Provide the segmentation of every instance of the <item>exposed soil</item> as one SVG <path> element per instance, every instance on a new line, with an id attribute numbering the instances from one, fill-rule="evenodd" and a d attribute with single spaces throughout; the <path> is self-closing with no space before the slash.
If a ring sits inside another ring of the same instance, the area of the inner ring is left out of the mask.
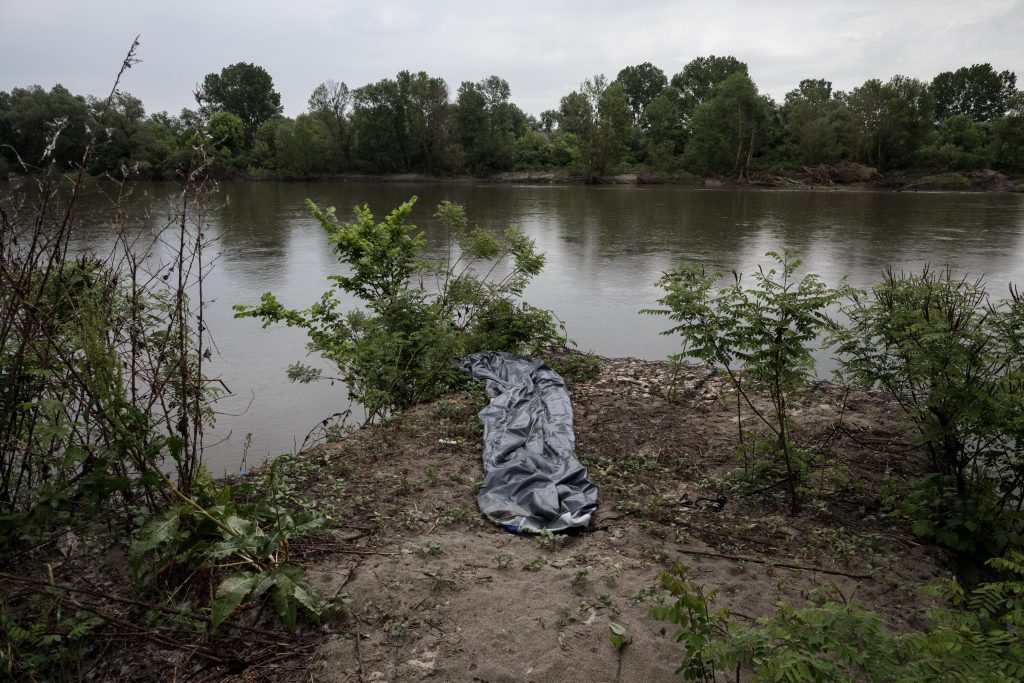
<path id="1" fill-rule="evenodd" d="M 347 613 L 285 635 L 268 605 L 247 604 L 214 636 L 165 629 L 169 615 L 132 596 L 123 550 L 91 554 L 65 546 L 51 566 L 52 583 L 77 586 L 68 599 L 91 602 L 116 619 L 157 619 L 164 631 L 108 627 L 101 664 L 90 669 L 95 680 L 145 680 L 488 681 L 671 681 L 682 656 L 672 625 L 651 619 L 650 608 L 661 595 L 659 574 L 679 562 L 738 619 L 753 619 L 770 613 L 776 600 L 802 606 L 824 590 L 878 611 L 894 629 L 918 624 L 921 585 L 949 572 L 950 560 L 942 552 L 916 542 L 905 522 L 888 513 L 906 487 L 917 457 L 901 427 L 898 411 L 880 396 L 825 384 L 810 389 L 793 404 L 799 443 L 820 455 L 819 472 L 799 514 L 792 515 L 779 471 L 744 474 L 745 458 L 737 452 L 738 428 L 735 398 L 726 378 L 703 367 L 685 368 L 676 376 L 667 364 L 629 359 L 602 359 L 593 378 L 574 382 L 572 370 L 587 366 L 578 356 L 550 356 L 549 361 L 566 376 L 574 408 L 578 455 L 600 490 L 599 510 L 587 531 L 566 537 L 514 536 L 481 518 L 474 500 L 482 477 L 480 427 L 475 415 L 487 399 L 478 385 L 406 412 L 382 426 L 360 429 L 343 440 L 279 462 L 280 482 L 333 517 L 332 527 L 322 537 L 292 542 L 290 553 L 325 598 L 347 593 L 352 600 Z M 609 639 L 611 622 L 626 626 L 633 641 L 618 651 Z M 201 571 L 189 579 L 204 592 L 217 584 Z M 742 413 L 744 429 L 757 427 L 750 409 Z"/>
<path id="2" fill-rule="evenodd" d="M 947 570 L 944 555 L 915 542 L 904 524 L 885 515 L 882 484 L 900 490 L 914 455 L 903 437 L 897 412 L 879 396 L 823 385 L 806 393 L 795 410 L 802 443 L 821 453 L 834 476 L 816 483 L 819 490 L 794 517 L 772 474 L 763 474 L 764 492 L 744 496 L 733 476 L 738 467 L 736 407 L 725 378 L 694 367 L 675 381 L 667 364 L 622 359 L 604 361 L 595 380 L 570 384 L 580 458 L 601 490 L 599 511 L 587 531 L 561 540 L 512 535 L 480 518 L 475 505 L 476 482 L 481 476 L 479 430 L 473 416 L 481 403 L 481 392 L 462 392 L 408 412 L 385 427 L 362 430 L 342 442 L 325 447 L 321 461 L 350 484 L 345 496 L 358 507 L 352 514 L 374 530 L 361 538 L 364 549 L 381 555 L 332 554 L 308 563 L 309 576 L 328 596 L 344 590 L 353 598 L 351 619 L 335 625 L 309 662 L 311 677 L 328 681 L 645 681 L 674 680 L 681 653 L 671 626 L 648 617 L 662 571 L 680 561 L 739 618 L 751 619 L 768 614 L 779 599 L 800 606 L 824 586 L 883 614 L 896 629 L 912 622 L 921 599 L 915 588 Z M 619 653 L 609 640 L 611 621 L 626 626 L 634 640 Z"/>

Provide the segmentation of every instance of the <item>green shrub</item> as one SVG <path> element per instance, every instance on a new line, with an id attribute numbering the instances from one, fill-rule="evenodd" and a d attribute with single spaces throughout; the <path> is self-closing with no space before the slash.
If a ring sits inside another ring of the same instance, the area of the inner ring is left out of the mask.
<path id="1" fill-rule="evenodd" d="M 278 321 L 307 330 L 310 348 L 335 365 L 353 397 L 366 408 L 368 422 L 397 410 L 433 398 L 451 388 L 460 375 L 450 360 L 482 349 L 525 352 L 563 340 L 553 314 L 518 300 L 527 284 L 543 267 L 544 257 L 518 228 L 508 228 L 501 239 L 478 227 L 470 227 L 462 207 L 447 201 L 440 204 L 435 215 L 447 237 L 447 256 L 434 263 L 419 258 L 425 239 L 407 220 L 416 200 L 415 196 L 377 223 L 367 206 L 356 208 L 354 223 L 340 223 L 333 208 L 322 211 L 309 201 L 310 209 L 324 228 L 340 262 L 352 270 L 350 275 L 331 276 L 335 286 L 308 310 L 288 310 L 270 293 L 264 294 L 258 307 L 236 306 L 237 316 L 262 318 L 265 326 Z M 298 364 L 289 372 L 293 379 L 310 381 L 320 378 L 319 371 Z M 356 296 L 364 308 L 342 312 L 337 292 Z"/>
<path id="2" fill-rule="evenodd" d="M 678 362 L 690 357 L 725 369 L 737 394 L 770 432 L 774 450 L 784 465 L 792 512 L 799 508 L 799 494 L 810 465 L 809 455 L 793 444 L 789 404 L 791 395 L 807 383 L 814 370 L 812 346 L 832 324 L 826 312 L 828 306 L 838 300 L 839 293 L 825 285 L 816 274 L 808 274 L 797 281 L 796 273 L 800 265 L 797 250 L 785 249 L 782 253 L 768 252 L 777 265 L 768 269 L 760 268 L 754 275 L 756 286 L 748 289 L 742 285 L 742 276 L 734 271 L 732 282 L 716 290 L 715 285 L 723 276 L 719 273 L 707 273 L 701 265 L 685 265 L 665 274 L 659 283 L 667 295 L 658 302 L 666 308 L 646 310 L 642 312 L 669 317 L 680 324 L 662 333 L 682 336 L 683 351 L 672 359 Z M 749 392 L 754 389 L 767 392 L 771 403 L 771 412 L 765 412 L 757 406 Z"/>
<path id="3" fill-rule="evenodd" d="M 868 298 L 854 293 L 844 310 L 851 323 L 833 336 L 842 361 L 842 377 L 859 385 L 882 388 L 902 407 L 928 457 L 926 471 L 907 507 L 917 520 L 916 531 L 967 555 L 985 550 L 982 559 L 1000 554 L 1007 546 L 1019 544 L 1020 514 L 1024 493 L 1024 302 L 1013 290 L 1010 299 L 992 302 L 982 280 L 955 279 L 948 270 L 938 272 L 925 269 L 920 275 L 888 273 Z"/>
<path id="4" fill-rule="evenodd" d="M 991 568 L 1005 575 L 1005 580 L 987 583 L 966 594 L 955 581 L 929 590 L 946 604 L 927 611 L 931 627 L 919 631 L 897 632 L 887 627 L 880 617 L 850 601 L 825 598 L 818 604 L 798 609 L 784 603 L 777 604 L 774 613 L 751 624 L 735 622 L 726 609 L 712 610 L 715 593 L 708 594 L 690 581 L 684 564 L 662 575 L 662 582 L 673 600 L 652 609 L 652 617 L 677 625 L 676 640 L 686 644 L 682 663 L 677 671 L 688 681 L 715 681 L 722 672 L 722 680 L 739 681 L 749 671 L 754 681 L 909 681 L 1018 681 L 1024 676 L 1024 554 L 1012 553 L 1006 557 L 990 561 Z"/>

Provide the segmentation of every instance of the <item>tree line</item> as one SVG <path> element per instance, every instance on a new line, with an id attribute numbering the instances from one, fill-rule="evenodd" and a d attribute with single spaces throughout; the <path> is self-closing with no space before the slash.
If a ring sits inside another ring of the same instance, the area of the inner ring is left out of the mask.
<path id="1" fill-rule="evenodd" d="M 978 64 L 938 74 L 930 83 L 898 74 L 887 81 L 872 78 L 848 92 L 835 90 L 828 79 L 804 79 L 779 102 L 759 92 L 745 63 L 731 56 L 696 57 L 672 78 L 650 62 L 623 68 L 613 80 L 597 74 L 537 117 L 525 113 L 513 102 L 508 82 L 497 76 L 461 84 L 453 96 L 443 78 L 408 71 L 351 90 L 344 82 L 324 81 L 310 94 L 306 113 L 286 118 L 271 76 L 260 66 L 241 62 L 207 75 L 195 94 L 198 106 L 173 115 L 163 112 L 147 115 L 140 99 L 120 92 L 99 122 L 100 101 L 57 85 L 48 91 L 37 85 L 0 92 L 0 173 L 27 172 L 49 163 L 76 165 L 92 135 L 101 141 L 88 170 L 97 174 L 130 169 L 145 178 L 172 178 L 188 165 L 196 148 L 206 149 L 214 174 L 303 178 L 335 174 L 377 174 L 486 175 L 504 171 L 560 170 L 592 177 L 628 171 L 666 175 L 728 176 L 743 181 L 755 174 L 854 162 L 885 171 L 900 169 L 945 172 L 990 168 L 1011 173 L 1024 172 L 1024 99 L 1013 72 Z"/>

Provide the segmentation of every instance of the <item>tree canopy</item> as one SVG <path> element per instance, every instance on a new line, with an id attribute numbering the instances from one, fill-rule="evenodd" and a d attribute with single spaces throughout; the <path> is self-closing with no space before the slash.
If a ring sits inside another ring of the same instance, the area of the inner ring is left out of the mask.
<path id="1" fill-rule="evenodd" d="M 256 131 L 260 125 L 270 118 L 282 113 L 281 98 L 274 88 L 273 81 L 269 73 L 261 67 L 250 63 L 240 62 L 224 68 L 220 72 L 207 74 L 198 96 L 201 102 L 212 111 L 226 111 L 239 117 L 243 124 L 247 140 L 252 141 Z"/>
<path id="2" fill-rule="evenodd" d="M 505 171 L 559 169 L 591 178 L 623 172 L 731 176 L 741 180 L 754 174 L 854 162 L 885 172 L 894 169 L 940 172 L 990 168 L 1011 173 L 1024 173 L 1024 96 L 1016 89 L 1016 75 L 983 62 L 940 73 L 930 83 L 898 74 L 886 80 L 871 78 L 844 93 L 822 76 L 804 78 L 777 103 L 759 92 L 746 63 L 735 57 L 710 55 L 693 59 L 671 78 L 650 61 L 623 67 L 612 81 L 601 73 L 587 79 L 534 118 L 516 106 L 509 82 L 496 74 L 451 88 L 443 79 L 422 71 L 406 71 L 352 89 L 342 80 L 325 79 L 308 95 L 307 112 L 286 118 L 269 72 L 257 65 L 241 62 L 206 75 L 198 92 L 199 108 L 147 115 L 140 99 L 118 92 L 109 109 L 93 98 L 73 94 L 59 84 L 48 91 L 37 85 L 0 93 L 0 173 L 26 172 L 53 162 L 65 168 L 80 163 L 90 139 L 100 143 L 90 158 L 88 171 L 98 173 L 135 169 L 144 178 L 172 178 L 187 164 L 196 145 L 206 145 L 213 174 L 269 173 L 291 178 L 350 173 L 492 174 Z"/>

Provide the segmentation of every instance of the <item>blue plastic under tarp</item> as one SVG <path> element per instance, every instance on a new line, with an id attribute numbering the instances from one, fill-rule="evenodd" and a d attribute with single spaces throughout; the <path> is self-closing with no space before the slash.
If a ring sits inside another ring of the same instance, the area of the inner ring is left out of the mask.
<path id="1" fill-rule="evenodd" d="M 503 352 L 481 352 L 459 360 L 460 367 L 477 379 L 485 381 L 491 401 L 478 415 L 484 426 L 483 451 L 484 485 L 478 496 L 478 505 L 485 516 L 512 532 L 549 530 L 553 532 L 585 527 L 597 509 L 598 490 L 576 457 L 572 406 L 562 378 L 545 363 Z"/>

